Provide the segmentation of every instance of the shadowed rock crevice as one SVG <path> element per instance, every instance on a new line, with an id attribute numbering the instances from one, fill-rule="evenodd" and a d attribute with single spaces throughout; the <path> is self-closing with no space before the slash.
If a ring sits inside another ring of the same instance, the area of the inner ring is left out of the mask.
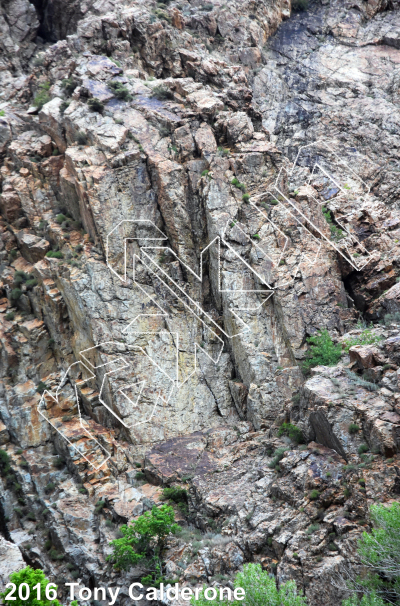
<path id="1" fill-rule="evenodd" d="M 346 460 L 347 460 L 346 454 L 339 440 L 332 431 L 332 428 L 325 415 L 321 411 L 311 412 L 309 419 L 314 435 L 310 436 L 312 440 L 321 444 L 335 451 Z"/>
<path id="2" fill-rule="evenodd" d="M 66 38 L 67 36 L 75 33 L 78 23 L 82 18 L 84 13 L 81 8 L 82 0 L 74 0 L 71 2 L 65 2 L 58 0 L 32 0 L 32 3 L 35 7 L 40 24 L 37 33 L 44 41 L 53 43 Z M 93 5 L 93 2 L 88 3 Z"/>

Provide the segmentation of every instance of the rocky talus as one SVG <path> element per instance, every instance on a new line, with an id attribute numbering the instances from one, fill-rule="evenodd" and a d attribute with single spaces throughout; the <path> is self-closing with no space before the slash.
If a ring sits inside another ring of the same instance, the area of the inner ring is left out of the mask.
<path id="1" fill-rule="evenodd" d="M 140 568 L 118 573 L 106 559 L 119 527 L 160 503 L 166 485 L 186 488 L 188 504 L 175 510 L 184 532 L 169 540 L 165 561 L 165 577 L 190 585 L 230 585 L 244 562 L 258 562 L 281 582 L 294 578 L 312 606 L 337 606 L 345 596 L 336 579 L 348 567 L 358 570 L 357 539 L 370 525 L 369 505 L 400 498 L 400 401 L 400 13 L 398 0 L 270 0 L 171 0 L 157 3 L 153 0 L 0 0 L 0 186 L 0 586 L 7 582 L 9 573 L 28 564 L 42 569 L 59 584 L 59 599 L 69 603 L 62 585 L 73 580 L 87 586 L 122 587 L 118 604 L 131 604 L 126 588 L 144 575 Z M 344 354 L 335 366 L 317 366 L 303 373 L 310 337 L 325 328 Z M 299 446 L 280 430 L 283 422 L 298 426 L 304 441 Z"/>

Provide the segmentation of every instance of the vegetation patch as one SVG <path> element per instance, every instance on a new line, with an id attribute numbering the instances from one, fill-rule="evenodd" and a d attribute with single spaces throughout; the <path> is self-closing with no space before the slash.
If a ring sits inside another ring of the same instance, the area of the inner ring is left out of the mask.
<path id="1" fill-rule="evenodd" d="M 113 563 L 115 569 L 126 570 L 139 563 L 144 564 L 149 573 L 140 580 L 145 585 L 157 587 L 164 579 L 162 572 L 162 555 L 165 545 L 165 540 L 169 534 L 176 534 L 180 529 L 179 525 L 175 523 L 174 512 L 171 506 L 165 504 L 160 507 L 153 506 L 152 510 L 146 512 L 130 525 L 124 525 L 119 529 L 122 536 L 110 542 L 114 552 L 108 556 L 107 560 Z"/>
<path id="2" fill-rule="evenodd" d="M 306 359 L 303 365 L 304 370 L 307 371 L 311 368 L 319 365 L 332 366 L 336 365 L 340 360 L 342 353 L 341 344 L 334 344 L 327 329 L 323 329 L 316 335 L 308 337 L 306 341 L 310 344 L 310 348 L 306 355 Z"/>
<path id="3" fill-rule="evenodd" d="M 380 335 L 373 334 L 372 326 L 362 331 L 360 335 L 353 337 L 345 342 L 345 351 L 348 352 L 350 347 L 358 345 L 370 345 L 378 343 L 384 338 Z"/>
<path id="4" fill-rule="evenodd" d="M 33 105 L 39 109 L 40 110 L 41 110 L 43 106 L 51 100 L 51 98 L 48 92 L 50 88 L 50 82 L 46 82 L 40 85 L 37 93 L 33 100 Z"/>
<path id="5" fill-rule="evenodd" d="M 283 423 L 280 427 L 278 433 L 279 438 L 283 435 L 288 436 L 291 440 L 297 444 L 304 442 L 302 431 L 299 427 L 290 423 Z"/>
<path id="6" fill-rule="evenodd" d="M 153 88 L 151 96 L 156 98 L 159 100 L 164 100 L 173 99 L 173 95 L 172 91 L 168 88 L 162 85 L 158 85 Z"/>
<path id="7" fill-rule="evenodd" d="M 133 98 L 128 89 L 128 88 L 123 85 L 124 84 L 119 81 L 115 80 L 114 81 L 110 81 L 107 85 L 109 89 L 113 92 L 114 96 L 119 99 L 125 101 L 129 101 Z"/>

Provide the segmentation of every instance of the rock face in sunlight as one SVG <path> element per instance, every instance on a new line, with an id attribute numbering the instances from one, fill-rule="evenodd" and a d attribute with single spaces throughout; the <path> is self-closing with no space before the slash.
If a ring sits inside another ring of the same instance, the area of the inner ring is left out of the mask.
<path id="1" fill-rule="evenodd" d="M 163 502 L 165 487 L 185 488 L 185 503 L 174 503 L 175 517 L 185 528 L 181 536 L 168 539 L 162 573 L 188 586 L 229 585 L 246 562 L 258 562 L 281 583 L 293 578 L 311 606 L 337 606 L 345 596 L 334 580 L 349 565 L 358 574 L 357 540 L 370 526 L 370 504 L 400 499 L 400 412 L 400 112 L 400 14 L 398 1 L 288 0 L 179 1 L 101 0 L 97 2 L 5 0 L 0 8 L 0 214 L 0 589 L 6 584 L 10 573 L 27 565 L 43 569 L 59 586 L 59 598 L 67 600 L 66 582 L 125 588 L 145 575 L 143 570 L 115 571 L 106 559 L 120 526 Z M 325 345 L 319 349 L 309 337 L 325 334 Z M 120 593 L 116 604 L 131 604 L 127 590 Z"/>

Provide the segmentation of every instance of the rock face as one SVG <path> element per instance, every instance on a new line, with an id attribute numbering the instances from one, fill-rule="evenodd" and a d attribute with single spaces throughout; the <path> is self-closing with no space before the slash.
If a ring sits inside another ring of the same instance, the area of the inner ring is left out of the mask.
<path id="1" fill-rule="evenodd" d="M 106 562 L 117 527 L 159 503 L 165 486 L 184 486 L 188 492 L 187 511 L 175 510 L 180 522 L 191 525 L 179 539 L 171 538 L 165 558 L 166 575 L 188 584 L 229 583 L 245 562 L 257 561 L 281 582 L 294 578 L 312 606 L 337 606 L 344 596 L 331 581 L 345 566 L 357 566 L 357 539 L 368 526 L 370 503 L 400 498 L 399 326 L 400 214 L 398 189 L 400 21 L 399 2 L 311 2 L 307 11 L 292 13 L 289 0 L 223 3 L 79 1 L 26 2 L 10 0 L 1 8 L 0 115 L 1 192 L 0 197 L 0 447 L 0 548 L 7 554 L 0 581 L 25 562 L 43 568 L 62 588 L 67 579 L 87 584 L 124 587 L 144 574 L 134 568 L 122 576 Z M 314 368 L 310 377 L 301 372 L 310 336 L 325 328 L 344 351 L 336 366 Z M 306 444 L 298 446 L 285 435 L 284 422 L 299 426 Z M 131 603 L 123 590 L 118 603 Z"/>
<path id="2" fill-rule="evenodd" d="M 3 592 L 6 584 L 9 582 L 9 575 L 13 572 L 18 571 L 26 565 L 23 559 L 22 554 L 17 545 L 12 542 L 7 541 L 0 535 L 0 554 L 1 558 L 0 571 L 0 588 Z"/>

